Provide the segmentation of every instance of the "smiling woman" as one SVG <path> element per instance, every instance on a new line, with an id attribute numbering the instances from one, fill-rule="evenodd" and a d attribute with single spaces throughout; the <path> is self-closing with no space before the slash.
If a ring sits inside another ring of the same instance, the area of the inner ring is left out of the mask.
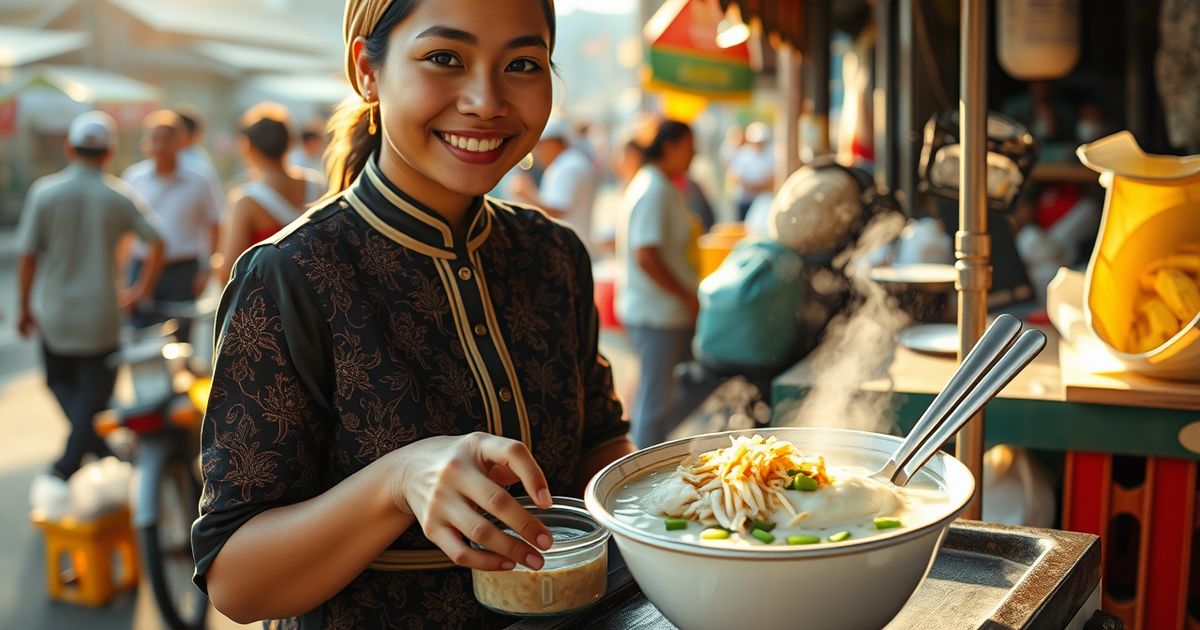
<path id="1" fill-rule="evenodd" d="M 345 22 L 347 76 L 362 100 L 346 106 L 334 118 L 328 196 L 302 219 L 240 257 L 222 300 L 215 367 L 202 444 L 204 492 L 193 536 L 197 581 L 220 611 L 239 621 L 288 618 L 287 627 L 489 627 L 503 623 L 472 597 L 469 568 L 488 571 L 542 568 L 551 533 L 505 490 L 514 484 L 546 508 L 551 492 L 576 492 L 598 468 L 631 450 L 607 361 L 597 351 L 597 320 L 588 254 L 575 234 L 539 211 L 483 197 L 536 143 L 549 115 L 554 16 L 551 0 L 349 0 Z"/>

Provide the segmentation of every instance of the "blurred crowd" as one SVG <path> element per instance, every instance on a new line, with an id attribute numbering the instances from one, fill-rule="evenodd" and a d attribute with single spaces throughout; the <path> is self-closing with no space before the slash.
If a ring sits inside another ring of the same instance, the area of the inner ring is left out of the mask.
<path id="1" fill-rule="evenodd" d="M 628 404 L 634 442 L 642 447 L 660 441 L 721 382 L 732 375 L 749 377 L 765 395 L 771 378 L 812 348 L 824 324 L 839 307 L 839 290 L 812 292 L 813 279 L 823 271 L 843 274 L 833 261 L 876 213 L 900 211 L 891 193 L 876 185 L 867 159 L 849 166 L 818 158 L 780 182 L 771 125 L 762 119 L 702 129 L 655 114 L 618 130 L 559 114 L 550 119 L 532 153 L 497 185 L 492 195 L 535 206 L 572 227 L 593 255 L 601 322 L 625 335 L 639 362 L 638 387 Z M 24 336 L 40 332 L 52 387 L 77 433 L 53 473 L 64 478 L 77 469 L 83 452 L 105 450 L 86 425 L 110 396 L 116 369 L 97 359 L 117 349 L 119 326 L 145 327 L 166 320 L 171 306 L 223 288 L 240 253 L 294 221 L 327 192 L 322 158 L 327 141 L 325 120 L 311 120 L 298 127 L 281 104 L 259 103 L 240 117 L 237 139 L 241 170 L 223 182 L 204 148 L 205 116 L 190 105 L 155 111 L 143 120 L 140 148 L 146 159 L 126 167 L 118 179 L 107 175 L 117 135 L 114 121 L 98 111 L 83 115 L 72 124 L 65 149 L 73 164 L 32 187 L 18 232 L 23 255 L 19 328 Z M 1096 234 L 1100 208 L 1096 192 L 1071 182 L 1020 183 L 1021 193 L 1006 221 L 1021 269 L 1038 301 L 1056 269 L 1084 261 Z M 1052 157 L 1060 144 L 1090 141 L 1110 131 L 1102 111 L 1092 102 L 1066 103 L 1045 83 L 1033 83 L 1003 111 L 1040 141 L 1042 155 Z M 950 214 L 927 202 L 914 205 L 907 228 L 870 258 L 874 264 L 953 263 Z M 102 208 L 87 225 L 64 226 L 64 207 L 85 197 Z M 125 280 L 115 293 L 97 279 L 112 271 Z M 44 286 L 36 308 L 31 298 L 34 275 Z M 177 336 L 189 339 L 186 323 Z M 86 326 L 77 314 L 90 313 Z"/>

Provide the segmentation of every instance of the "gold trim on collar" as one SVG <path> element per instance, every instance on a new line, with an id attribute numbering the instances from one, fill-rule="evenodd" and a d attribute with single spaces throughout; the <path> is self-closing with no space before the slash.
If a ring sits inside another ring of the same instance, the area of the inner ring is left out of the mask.
<path id="1" fill-rule="evenodd" d="M 365 203 L 358 197 L 352 189 L 346 189 L 345 197 L 360 216 L 370 225 L 386 237 L 409 249 L 434 258 L 454 260 L 456 256 L 454 252 L 439 249 L 424 243 L 394 228 L 369 209 Z"/>
<path id="2" fill-rule="evenodd" d="M 475 275 L 479 284 L 479 288 L 489 330 L 507 375 L 513 392 L 522 434 L 522 441 L 532 449 L 532 439 L 529 416 L 523 396 L 523 392 L 516 371 L 499 326 L 488 289 L 481 258 L 477 252 L 471 252 L 470 258 L 475 267 Z"/>
<path id="3" fill-rule="evenodd" d="M 456 283 L 456 278 L 447 261 L 433 260 L 444 285 L 459 341 L 463 345 L 464 354 L 479 387 L 488 430 L 492 434 L 503 437 L 503 420 L 495 390 L 486 365 L 474 341 L 470 327 L 467 313 Z"/>
<path id="4" fill-rule="evenodd" d="M 449 226 L 444 221 L 439 221 L 393 192 L 376 172 L 373 165 L 369 165 L 364 170 L 378 192 L 399 209 L 414 218 L 439 231 L 442 235 L 444 247 L 448 249 L 453 249 L 453 237 Z"/>
<path id="5" fill-rule="evenodd" d="M 479 235 L 469 240 L 467 246 L 468 253 L 472 253 L 480 247 L 486 240 L 490 234 L 493 226 L 492 214 L 492 206 L 488 198 L 484 197 L 481 203 L 480 211 L 476 215 L 467 231 L 468 236 L 474 229 L 476 224 L 482 219 L 485 223 Z"/>

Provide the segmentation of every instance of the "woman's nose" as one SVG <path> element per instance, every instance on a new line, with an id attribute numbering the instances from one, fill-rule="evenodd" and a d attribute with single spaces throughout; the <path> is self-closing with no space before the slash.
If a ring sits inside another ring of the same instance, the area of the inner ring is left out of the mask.
<path id="1" fill-rule="evenodd" d="M 472 77 L 464 87 L 463 91 L 458 100 L 458 109 L 460 113 L 477 117 L 483 119 L 490 119 L 505 115 L 508 108 L 507 100 L 498 80 L 491 73 L 480 73 Z"/>

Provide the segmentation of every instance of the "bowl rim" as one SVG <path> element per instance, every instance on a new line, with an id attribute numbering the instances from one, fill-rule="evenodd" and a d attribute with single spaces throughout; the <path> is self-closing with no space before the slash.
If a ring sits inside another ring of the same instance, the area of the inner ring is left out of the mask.
<path id="1" fill-rule="evenodd" d="M 616 538 L 626 537 L 653 547 L 693 556 L 739 560 L 792 561 L 801 558 L 833 557 L 863 553 L 922 537 L 936 530 L 943 530 L 965 510 L 975 494 L 977 482 L 963 463 L 946 453 L 938 452 L 933 455 L 951 468 L 958 468 L 970 482 L 970 492 L 965 493 L 966 498 L 941 518 L 920 526 L 845 542 L 776 547 L 770 549 L 717 547 L 665 538 L 622 522 L 610 513 L 596 495 L 598 481 L 624 463 L 637 456 L 670 448 L 683 443 L 717 437 L 761 434 L 765 437 L 770 434 L 796 430 L 829 433 L 857 434 L 899 441 L 898 437 L 886 434 L 859 430 L 823 427 L 763 427 L 755 429 L 723 431 L 681 438 L 661 443 L 623 456 L 612 462 L 591 478 L 584 491 L 584 502 L 594 518 L 613 533 Z"/>

